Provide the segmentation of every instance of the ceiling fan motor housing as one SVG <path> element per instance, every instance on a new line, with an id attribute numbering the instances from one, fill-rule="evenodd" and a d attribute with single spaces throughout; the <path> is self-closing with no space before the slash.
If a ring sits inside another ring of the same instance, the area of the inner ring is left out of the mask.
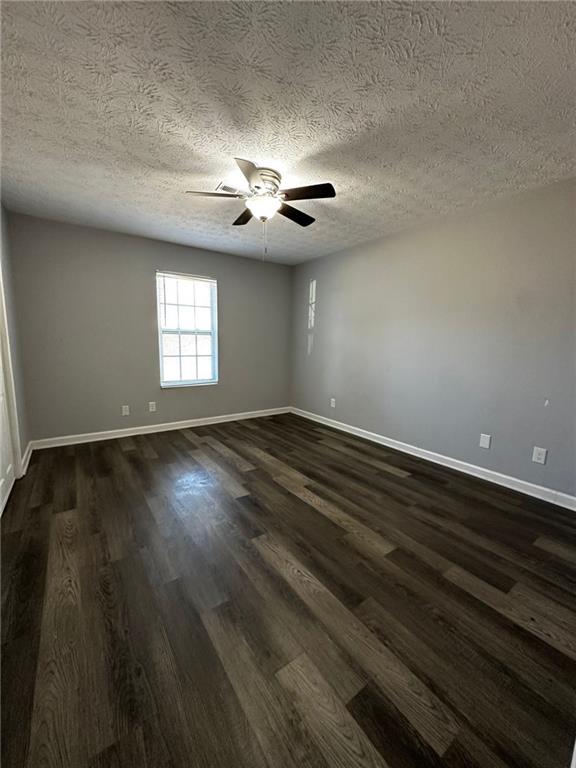
<path id="1" fill-rule="evenodd" d="M 253 191 L 260 194 L 267 193 L 274 195 L 277 193 L 280 188 L 281 182 L 281 174 L 274 170 L 273 168 L 255 168 L 249 179 L 250 186 Z"/>

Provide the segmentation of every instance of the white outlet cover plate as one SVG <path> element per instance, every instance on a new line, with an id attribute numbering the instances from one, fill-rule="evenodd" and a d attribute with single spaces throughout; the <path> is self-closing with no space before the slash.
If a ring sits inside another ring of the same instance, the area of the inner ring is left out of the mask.
<path id="1" fill-rule="evenodd" d="M 490 449 L 491 445 L 491 435 L 487 434 L 481 433 L 480 437 L 479 446 L 482 448 L 486 449 Z"/>
<path id="2" fill-rule="evenodd" d="M 336 402 L 335 398 L 331 398 L 330 401 L 330 407 L 335 408 L 336 406 Z"/>
<path id="3" fill-rule="evenodd" d="M 533 449 L 532 460 L 533 462 L 541 464 L 545 464 L 547 459 L 547 449 L 535 446 Z"/>

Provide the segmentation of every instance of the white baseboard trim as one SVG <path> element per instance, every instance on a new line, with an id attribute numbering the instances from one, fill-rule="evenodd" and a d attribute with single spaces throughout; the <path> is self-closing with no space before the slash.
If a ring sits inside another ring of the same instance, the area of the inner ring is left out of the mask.
<path id="1" fill-rule="evenodd" d="M 62 436 L 31 441 L 29 447 L 33 450 L 120 438 L 130 436 L 182 429 L 226 422 L 250 419 L 287 413 L 291 411 L 290 407 L 278 408 L 192 419 L 174 422 L 138 426 L 121 429 Z"/>
<path id="2" fill-rule="evenodd" d="M 29 441 L 26 447 L 26 450 L 21 458 L 20 465 L 20 470 L 18 475 L 18 479 L 26 474 L 32 453 L 33 448 L 31 440 Z"/>
<path id="3" fill-rule="evenodd" d="M 554 503 L 558 505 L 574 511 L 576 511 L 576 496 L 569 495 L 559 491 L 557 491 Z"/>
<path id="4" fill-rule="evenodd" d="M 302 417 L 400 451 L 453 469 L 511 489 L 530 496 L 576 511 L 576 497 L 565 493 L 534 484 L 514 477 L 509 476 L 456 459 L 392 439 L 376 433 L 293 407 L 290 412 Z"/>
<path id="5" fill-rule="evenodd" d="M 15 479 L 14 475 L 12 474 L 10 481 L 0 480 L 0 517 L 2 514 L 6 506 L 12 489 L 14 485 Z M 8 482 L 8 484 L 5 488 L 5 482 Z"/>
<path id="6" fill-rule="evenodd" d="M 262 417 L 287 413 L 293 413 L 302 417 L 397 450 L 450 468 L 551 503 L 576 511 L 576 496 L 571 495 L 509 476 L 456 459 L 392 439 L 379 434 L 294 407 L 277 408 L 231 414 L 172 422 L 139 426 L 122 429 L 62 436 L 30 441 L 27 446 L 21 462 L 21 476 L 26 473 L 30 459 L 33 450 L 91 442 L 152 433 Z"/>

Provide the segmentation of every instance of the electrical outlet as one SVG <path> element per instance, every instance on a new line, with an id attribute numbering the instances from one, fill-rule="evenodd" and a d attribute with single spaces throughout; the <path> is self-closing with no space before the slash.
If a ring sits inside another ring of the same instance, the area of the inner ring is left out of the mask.
<path id="1" fill-rule="evenodd" d="M 154 401 L 149 401 L 148 405 L 149 409 L 149 412 L 156 412 L 156 402 Z"/>
<path id="2" fill-rule="evenodd" d="M 533 449 L 532 460 L 533 462 L 541 464 L 546 464 L 547 456 L 547 449 L 535 446 Z"/>
<path id="3" fill-rule="evenodd" d="M 335 408 L 336 406 L 336 400 L 335 398 L 331 398 L 330 401 L 330 406 L 331 408 Z"/>
<path id="4" fill-rule="evenodd" d="M 481 433 L 480 437 L 479 446 L 482 448 L 486 449 L 490 449 L 491 445 L 491 435 L 487 434 Z"/>
<path id="5" fill-rule="evenodd" d="M 130 406 L 128 405 L 122 405 L 121 410 L 121 412 L 122 416 L 126 416 L 130 415 Z"/>

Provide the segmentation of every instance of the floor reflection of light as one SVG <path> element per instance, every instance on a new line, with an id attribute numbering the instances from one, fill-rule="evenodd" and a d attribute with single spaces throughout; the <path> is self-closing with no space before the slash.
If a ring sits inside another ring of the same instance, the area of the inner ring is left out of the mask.
<path id="1" fill-rule="evenodd" d="M 178 494 L 185 492 L 192 492 L 196 489 L 200 489 L 213 486 L 213 481 L 208 473 L 197 470 L 185 470 L 174 479 L 175 487 L 175 492 Z"/>

